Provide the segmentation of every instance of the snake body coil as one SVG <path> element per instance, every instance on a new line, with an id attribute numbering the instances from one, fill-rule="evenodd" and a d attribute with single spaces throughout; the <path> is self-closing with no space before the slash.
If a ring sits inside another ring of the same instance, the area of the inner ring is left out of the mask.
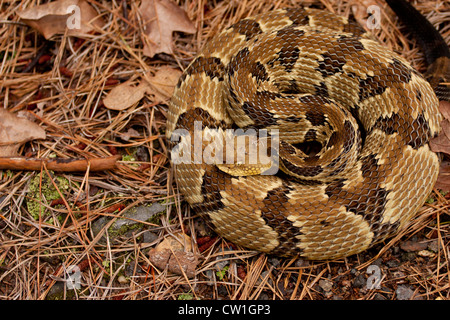
<path id="1" fill-rule="evenodd" d="M 411 219 L 427 198 L 437 178 L 439 163 L 437 155 L 429 150 L 428 141 L 439 133 L 441 116 L 438 110 L 438 99 L 427 81 L 401 57 L 384 47 L 360 27 L 344 18 L 325 11 L 313 9 L 288 9 L 273 11 L 242 20 L 214 37 L 188 67 L 179 81 L 170 103 L 166 136 L 192 151 L 188 162 L 174 165 L 179 189 L 192 208 L 207 220 L 220 235 L 239 245 L 271 254 L 286 256 L 298 255 L 307 259 L 332 259 L 358 253 L 394 234 Z M 265 128 L 279 131 L 279 158 L 280 172 L 275 175 L 242 175 L 210 163 L 195 161 L 195 154 L 206 150 L 208 143 L 203 142 L 200 149 L 195 149 L 186 135 L 174 140 L 174 132 L 178 129 L 195 136 L 195 124 L 200 122 L 203 138 L 212 130 L 225 134 L 226 130 L 239 127 L 244 130 Z"/>

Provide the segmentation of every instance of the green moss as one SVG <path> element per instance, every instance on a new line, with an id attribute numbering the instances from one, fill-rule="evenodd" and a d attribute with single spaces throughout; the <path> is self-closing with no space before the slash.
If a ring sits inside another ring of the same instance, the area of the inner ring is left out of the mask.
<path id="1" fill-rule="evenodd" d="M 225 266 L 222 270 L 216 272 L 217 277 L 218 275 L 219 280 L 223 280 L 229 268 L 229 266 Z"/>
<path id="2" fill-rule="evenodd" d="M 123 155 L 122 157 L 122 161 L 136 161 L 135 157 L 132 155 Z"/>
<path id="3" fill-rule="evenodd" d="M 27 195 L 27 208 L 29 212 L 35 220 L 38 220 L 40 215 L 45 215 L 49 213 L 46 208 L 43 204 L 50 204 L 54 200 L 60 198 L 60 195 L 50 179 L 46 173 L 41 172 L 33 177 L 30 182 L 29 187 L 29 191 Z M 68 180 L 62 177 L 58 176 L 53 176 L 53 171 L 48 171 L 53 178 L 61 193 L 69 189 L 70 184 Z M 41 174 L 42 176 L 42 182 L 41 179 Z"/>
<path id="4" fill-rule="evenodd" d="M 128 231 L 140 229 L 145 225 L 142 223 L 136 223 L 124 224 L 117 228 L 117 225 L 113 223 L 111 227 L 108 230 L 109 237 L 110 236 L 114 238 L 118 236 L 125 235 Z"/>
<path id="5" fill-rule="evenodd" d="M 194 296 L 190 293 L 183 293 L 178 296 L 178 300 L 193 300 L 194 298 Z"/>
<path id="6" fill-rule="evenodd" d="M 132 154 L 128 155 L 123 155 L 122 157 L 122 161 L 124 161 L 131 162 L 127 165 L 129 166 L 136 169 L 137 168 L 141 165 L 138 163 L 131 163 L 136 161 L 136 151 L 134 150 Z"/>

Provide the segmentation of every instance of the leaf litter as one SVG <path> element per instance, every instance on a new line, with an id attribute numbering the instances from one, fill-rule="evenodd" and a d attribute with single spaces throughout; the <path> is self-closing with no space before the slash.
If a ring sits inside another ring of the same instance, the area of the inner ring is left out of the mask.
<path id="1" fill-rule="evenodd" d="M 41 1 L 39 7 L 27 1 L 4 1 L 0 11 L 0 31 L 0 94 L 4 109 L 14 115 L 25 112 L 32 123 L 25 126 L 30 130 L 35 125 L 46 134 L 34 134 L 30 139 L 14 138 L 14 149 L 7 154 L 27 157 L 72 159 L 117 156 L 121 158 L 114 170 L 53 173 L 43 164 L 38 171 L 0 170 L 0 299 L 150 299 L 173 300 L 187 296 L 196 299 L 361 299 L 450 299 L 449 238 L 449 193 L 437 186 L 420 212 L 400 234 L 363 253 L 336 261 L 320 262 L 272 257 L 238 247 L 215 235 L 198 216 L 193 216 L 177 190 L 167 155 L 168 146 L 164 136 L 168 100 L 179 75 L 206 41 L 215 33 L 252 14 L 293 5 L 289 0 L 271 1 L 144 0 L 139 2 L 85 1 L 76 2 L 92 9 L 82 22 L 90 29 L 72 30 L 62 23 L 49 24 L 49 19 L 66 22 L 72 14 L 62 9 L 72 1 Z M 330 0 L 314 1 L 304 1 L 303 6 L 313 5 L 347 16 L 352 12 L 363 22 L 367 20 L 364 9 L 373 3 L 382 9 L 380 28 L 375 30 L 376 36 L 389 47 L 399 52 L 421 72 L 425 70 L 423 57 L 416 43 L 405 36 L 396 18 L 383 1 Z M 136 223 L 126 233 L 112 236 L 110 227 L 117 221 L 132 219 L 131 209 L 161 203 L 166 209 L 148 221 Z M 450 3 L 424 0 L 416 5 L 442 33 L 450 43 L 450 31 L 444 24 Z M 159 263 L 151 253 L 174 235 L 185 235 L 190 247 L 177 251 L 171 246 L 161 249 L 168 258 Z M 80 290 L 68 290 L 65 281 L 70 266 L 77 266 L 81 273 Z M 57 193 L 51 202 L 43 198 L 47 184 Z M 380 276 L 380 286 L 372 289 L 367 283 L 376 275 Z M 29 199 L 36 201 L 38 210 L 32 214 L 27 207 Z M 91 227 L 102 218 L 98 228 L 94 233 Z M 33 180 L 34 196 L 28 192 Z M 378 271 L 369 275 L 368 269 Z"/>
<path id="2" fill-rule="evenodd" d="M 56 34 L 63 35 L 67 30 L 67 34 L 71 36 L 79 36 L 87 34 L 97 28 L 101 28 L 105 25 L 102 19 L 87 1 L 81 0 L 60 0 L 32 7 L 17 12 L 17 14 L 21 19 L 21 21 L 40 32 L 47 40 Z"/>

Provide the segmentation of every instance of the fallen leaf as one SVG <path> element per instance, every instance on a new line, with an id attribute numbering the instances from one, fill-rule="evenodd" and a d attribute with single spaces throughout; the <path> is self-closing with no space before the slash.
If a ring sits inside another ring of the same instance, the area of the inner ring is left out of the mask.
<path id="1" fill-rule="evenodd" d="M 0 108 L 0 157 L 13 157 L 17 156 L 19 147 L 26 142 L 36 139 L 45 139 L 46 137 L 45 131 L 35 123 L 27 119 L 18 117 L 17 115 L 11 113 L 4 108 Z"/>
<path id="2" fill-rule="evenodd" d="M 445 119 L 450 120 L 450 102 L 446 101 L 440 101 L 439 104 L 439 109 L 444 118 Z"/>
<path id="3" fill-rule="evenodd" d="M 412 241 L 413 240 L 408 240 L 400 243 L 400 248 L 405 251 L 407 252 L 411 252 L 423 250 L 427 248 L 428 244 L 424 242 Z"/>
<path id="4" fill-rule="evenodd" d="M 430 147 L 432 151 L 437 152 L 441 152 L 450 155 L 450 103 L 446 101 L 440 101 L 439 109 L 444 119 L 441 123 L 442 130 L 438 136 L 430 140 Z"/>
<path id="5" fill-rule="evenodd" d="M 145 42 L 143 50 L 144 55 L 151 57 L 158 53 L 173 54 L 172 44 L 173 40 L 172 35 L 173 31 L 179 31 L 192 34 L 196 31 L 194 24 L 189 19 L 185 11 L 183 10 L 171 0 L 143 0 L 139 9 L 145 24 L 145 34 L 147 35 L 147 39 L 143 38 Z"/>
<path id="6" fill-rule="evenodd" d="M 441 124 L 442 126 L 442 130 L 440 134 L 436 137 L 430 140 L 430 147 L 433 152 L 441 152 L 450 155 L 450 122 L 449 120 L 444 120 Z"/>
<path id="7" fill-rule="evenodd" d="M 176 233 L 166 238 L 156 246 L 155 250 L 161 251 L 165 249 L 168 249 L 174 251 L 191 251 L 192 249 L 191 238 L 187 235 L 183 233 L 179 232 L 181 233 Z"/>
<path id="8" fill-rule="evenodd" d="M 149 258 L 152 264 L 153 264 L 159 269 L 165 269 L 172 254 L 172 252 L 171 251 L 167 249 L 163 250 L 158 250 L 154 248 L 153 248 L 149 250 Z"/>
<path id="9" fill-rule="evenodd" d="M 156 249 L 151 249 L 149 252 L 149 259 L 151 263 L 155 265 L 159 269 L 165 269 L 167 266 L 167 270 L 175 274 L 181 275 L 185 275 L 189 278 L 193 278 L 195 275 L 195 269 L 199 261 L 199 256 L 191 252 L 183 252 L 179 251 L 173 252 L 168 249 L 163 249 L 161 252 Z"/>
<path id="10" fill-rule="evenodd" d="M 195 275 L 195 270 L 197 265 L 199 261 L 199 256 L 191 252 L 175 252 L 170 258 L 168 262 L 168 270 L 176 274 L 181 275 L 185 274 L 189 278 L 193 278 Z"/>
<path id="11" fill-rule="evenodd" d="M 149 259 L 157 268 L 162 269 L 168 268 L 166 269 L 174 274 L 185 275 L 189 278 L 195 277 L 195 269 L 199 261 L 199 257 L 197 254 L 190 252 L 192 249 L 191 238 L 185 234 L 180 232 L 166 238 L 154 248 L 149 251 Z"/>
<path id="12" fill-rule="evenodd" d="M 168 99 L 172 96 L 174 89 L 182 73 L 180 70 L 176 69 L 166 66 L 162 66 L 155 74 L 154 76 L 149 79 L 150 86 L 147 92 L 153 94 L 158 102 L 162 102 Z"/>
<path id="13" fill-rule="evenodd" d="M 124 110 L 128 108 L 142 99 L 148 89 L 148 83 L 142 80 L 138 86 L 134 86 L 127 82 L 121 84 L 113 88 L 104 99 L 103 102 L 106 107 L 113 110 Z"/>
<path id="14" fill-rule="evenodd" d="M 75 36 L 85 35 L 94 29 L 94 26 L 100 28 L 104 26 L 104 22 L 94 9 L 84 0 L 60 0 L 28 8 L 17 13 L 23 22 L 34 28 L 42 34 L 47 40 L 57 34 L 65 34 L 66 30 L 68 35 Z"/>
<path id="15" fill-rule="evenodd" d="M 444 191 L 450 191 L 450 162 L 445 160 L 441 162 L 440 168 L 437 180 L 435 186 L 435 188 L 440 189 Z"/>

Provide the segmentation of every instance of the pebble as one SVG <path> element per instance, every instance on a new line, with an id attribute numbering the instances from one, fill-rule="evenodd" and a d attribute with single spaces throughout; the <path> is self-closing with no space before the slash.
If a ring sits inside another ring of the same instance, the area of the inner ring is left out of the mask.
<path id="1" fill-rule="evenodd" d="M 118 236 L 124 235 L 127 231 L 132 230 L 133 232 L 137 232 L 145 226 L 137 228 L 138 224 L 142 222 L 148 221 L 155 215 L 165 210 L 166 206 L 156 202 L 150 206 L 141 206 L 133 208 L 127 211 L 123 216 L 125 218 L 116 219 L 111 225 L 108 229 L 108 236 L 113 240 Z M 104 232 L 103 228 L 110 222 L 111 218 L 107 217 L 101 217 L 92 223 L 92 231 L 95 236 L 100 232 Z M 104 234 L 100 240 L 101 243 L 106 243 L 106 238 Z"/>
<path id="2" fill-rule="evenodd" d="M 438 249 L 442 249 L 442 246 L 438 240 L 437 239 L 433 241 L 432 241 L 428 244 L 427 249 L 436 253 L 440 250 Z"/>
<path id="3" fill-rule="evenodd" d="M 357 288 L 361 288 L 366 285 L 367 281 L 363 274 L 359 274 L 361 275 L 356 276 L 354 280 L 353 281 L 353 286 Z"/>
<path id="4" fill-rule="evenodd" d="M 119 283 L 124 284 L 128 283 L 128 279 L 123 275 L 120 275 L 117 280 L 118 280 Z"/>
<path id="5" fill-rule="evenodd" d="M 155 241 L 159 238 L 157 234 L 148 230 L 144 232 L 143 232 L 142 236 L 143 238 L 142 242 L 145 243 L 151 243 Z"/>
<path id="6" fill-rule="evenodd" d="M 387 298 L 383 295 L 379 293 L 376 293 L 374 297 L 374 300 L 387 300 Z"/>
<path id="7" fill-rule="evenodd" d="M 319 286 L 326 292 L 327 292 L 331 291 L 333 284 L 334 283 L 328 280 L 322 279 L 320 280 L 319 281 Z"/>
<path id="8" fill-rule="evenodd" d="M 264 284 L 266 283 L 270 285 L 271 286 L 273 286 L 273 282 L 271 278 L 270 277 L 270 271 L 263 271 L 260 276 L 256 283 L 257 286 L 262 284 L 264 280 Z"/>
<path id="9" fill-rule="evenodd" d="M 309 260 L 305 260 L 301 258 L 300 258 L 296 260 L 295 265 L 297 267 L 309 267 L 311 263 L 310 262 Z"/>
<path id="10" fill-rule="evenodd" d="M 414 292 L 409 286 L 403 285 L 399 285 L 396 290 L 397 300 L 410 300 Z"/>
<path id="11" fill-rule="evenodd" d="M 400 262 L 398 260 L 394 259 L 387 261 L 386 264 L 389 268 L 395 268 L 399 266 L 400 264 Z"/>

